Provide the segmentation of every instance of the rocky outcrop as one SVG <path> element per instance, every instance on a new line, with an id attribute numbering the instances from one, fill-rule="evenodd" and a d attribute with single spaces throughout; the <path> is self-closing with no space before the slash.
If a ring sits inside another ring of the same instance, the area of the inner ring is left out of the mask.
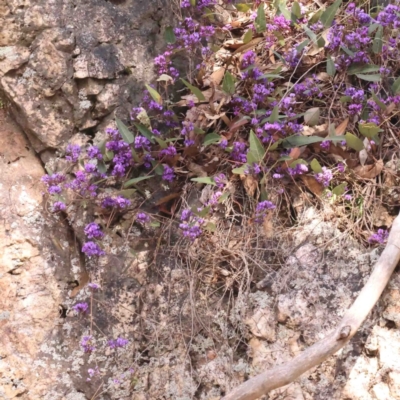
<path id="1" fill-rule="evenodd" d="M 44 346 L 50 342 L 50 337 L 58 328 L 60 317 L 60 307 L 69 282 L 74 279 L 70 266 L 70 260 L 75 255 L 74 242 L 66 225 L 60 220 L 46 217 L 45 208 L 40 187 L 38 182 L 44 171 L 39 161 L 20 130 L 5 115 L 4 110 L 0 110 L 0 219 L 0 332 L 0 399 L 43 399 L 50 388 L 58 384 L 57 371 L 49 367 L 40 356 Z"/>
<path id="2" fill-rule="evenodd" d="M 80 2 L 56 0 L 50 2 L 46 0 L 2 0 L 0 6 L 0 89 L 4 92 L 12 107 L 13 114 L 28 136 L 35 150 L 41 152 L 47 149 L 55 149 L 67 142 L 73 134 L 79 131 L 89 132 L 121 105 L 121 114 L 126 115 L 133 103 L 138 100 L 143 88 L 143 83 L 153 78 L 152 60 L 162 43 L 160 39 L 161 21 L 171 14 L 169 1 L 165 0 L 129 0 L 121 1 L 91 0 Z"/>

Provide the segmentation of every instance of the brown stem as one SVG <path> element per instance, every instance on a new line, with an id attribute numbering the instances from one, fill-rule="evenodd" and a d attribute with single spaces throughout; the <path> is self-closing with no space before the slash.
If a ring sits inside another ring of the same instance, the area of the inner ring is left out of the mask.
<path id="1" fill-rule="evenodd" d="M 245 382 L 226 395 L 222 400 L 254 400 L 274 389 L 287 385 L 312 368 L 320 364 L 347 344 L 355 334 L 379 299 L 400 259 L 400 215 L 394 220 L 386 247 L 377 262 L 371 275 L 355 301 L 345 314 L 337 328 L 326 337 L 313 345 L 287 363 L 277 366 L 254 377 Z"/>

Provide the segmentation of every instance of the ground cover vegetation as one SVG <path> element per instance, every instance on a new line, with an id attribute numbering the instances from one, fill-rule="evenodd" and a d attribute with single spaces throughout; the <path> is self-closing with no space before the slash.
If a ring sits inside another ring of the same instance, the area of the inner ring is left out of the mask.
<path id="1" fill-rule="evenodd" d="M 175 6 L 177 26 L 165 28 L 166 50 L 154 59 L 157 78 L 153 85 L 146 85 L 142 102 L 131 111 L 129 123 L 116 118 L 115 125 L 106 130 L 106 140 L 86 147 L 70 144 L 65 149 L 65 169 L 43 176 L 51 211 L 68 217 L 70 207 L 92 208 L 95 220 L 83 227 L 86 239 L 81 252 L 92 261 L 107 256 L 109 244 L 105 237 L 128 211 L 134 216 L 124 235 L 129 246 L 129 229 L 135 224 L 161 237 L 168 226 L 180 232 L 172 238 L 174 242 L 215 264 L 218 253 L 224 262 L 222 237 L 233 225 L 257 243 L 259 233 L 272 240 L 276 234 L 272 221 L 278 221 L 282 227 L 294 225 L 296 219 L 295 196 L 302 192 L 311 205 L 329 204 L 343 222 L 343 229 L 349 229 L 361 242 L 383 244 L 387 238 L 389 223 L 374 224 L 371 217 L 376 199 L 383 199 L 388 215 L 396 215 L 399 203 L 395 178 L 400 126 L 400 6 L 398 2 L 382 7 L 374 7 L 365 1 L 344 3 L 340 0 L 322 5 L 316 2 L 305 5 L 298 2 L 262 1 L 237 3 L 208 0 L 184 0 Z M 90 329 L 80 342 L 86 353 L 96 352 L 96 331 L 90 322 L 93 297 L 108 283 L 94 281 L 102 276 L 98 274 L 90 282 L 91 300 L 73 305 L 73 310 L 87 319 Z M 129 338 L 107 338 L 109 348 L 117 352 L 129 345 Z M 195 204 L 186 197 L 189 184 L 201 191 L 201 200 Z M 149 188 L 152 181 L 162 188 L 165 195 L 154 200 L 154 194 Z M 98 366 L 90 366 L 90 379 L 102 378 Z M 261 260 L 259 246 L 251 244 L 249 254 Z M 240 281 L 241 273 L 237 266 L 230 285 Z M 119 375 L 129 380 L 134 371 L 130 368 Z M 149 203 L 156 204 L 158 212 L 147 212 Z M 115 384 L 123 378 L 114 377 Z"/>

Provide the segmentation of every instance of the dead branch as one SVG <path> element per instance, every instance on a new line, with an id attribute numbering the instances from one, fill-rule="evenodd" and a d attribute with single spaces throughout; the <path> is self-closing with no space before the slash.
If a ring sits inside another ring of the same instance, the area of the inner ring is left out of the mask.
<path id="1" fill-rule="evenodd" d="M 310 347 L 287 363 L 277 366 L 254 377 L 245 382 L 226 395 L 222 400 L 254 400 L 274 389 L 284 386 L 292 382 L 308 370 L 320 364 L 347 344 L 355 334 L 379 299 L 400 259 L 400 215 L 394 220 L 387 244 L 375 266 L 371 275 L 355 301 L 346 313 L 336 329 L 325 338 Z"/>

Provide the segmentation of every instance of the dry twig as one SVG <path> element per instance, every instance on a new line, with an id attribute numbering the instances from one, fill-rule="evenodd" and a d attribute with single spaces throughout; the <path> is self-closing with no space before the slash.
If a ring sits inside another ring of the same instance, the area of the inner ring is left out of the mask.
<path id="1" fill-rule="evenodd" d="M 222 400 L 254 400 L 274 389 L 287 385 L 312 368 L 320 364 L 347 344 L 357 331 L 379 299 L 400 259 L 400 215 L 394 220 L 387 244 L 375 266 L 373 272 L 352 306 L 345 314 L 337 328 L 332 333 L 297 356 L 287 363 L 277 366 L 250 379 L 226 395 Z"/>

